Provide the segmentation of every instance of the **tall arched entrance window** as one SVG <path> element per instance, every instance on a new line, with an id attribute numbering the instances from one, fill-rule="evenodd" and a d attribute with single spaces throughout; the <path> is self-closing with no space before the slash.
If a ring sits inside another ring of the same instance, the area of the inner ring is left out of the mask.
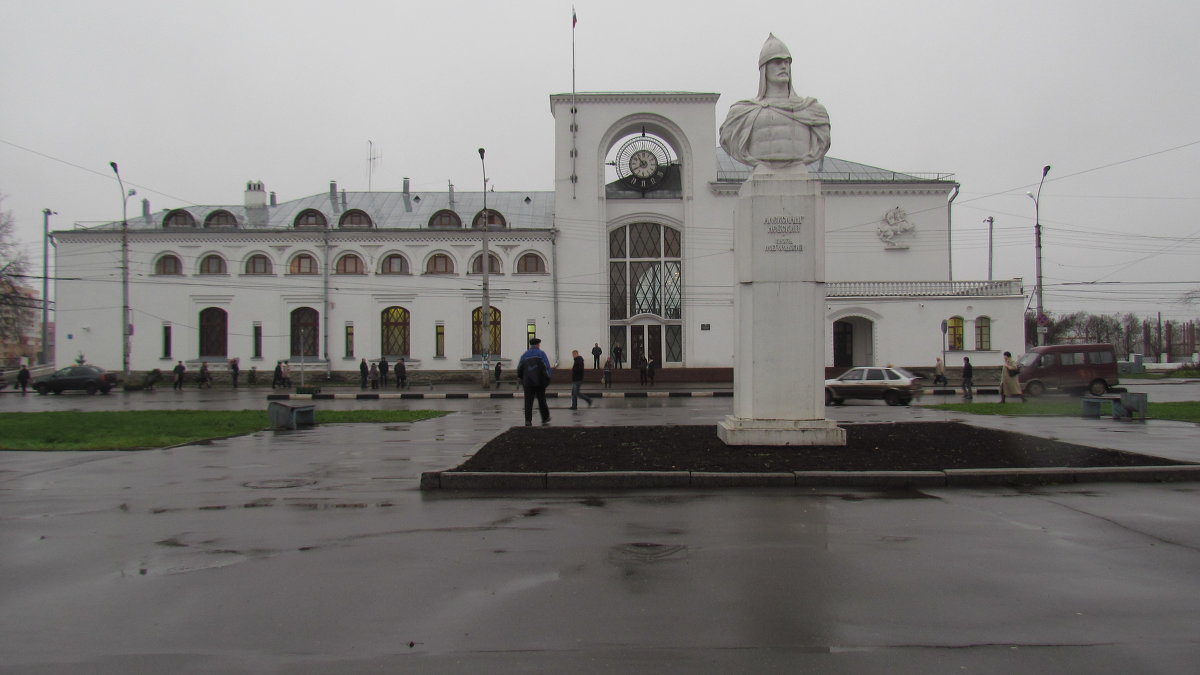
<path id="1" fill-rule="evenodd" d="M 619 344 L 630 367 L 638 367 L 649 357 L 658 365 L 682 363 L 684 351 L 682 324 L 682 231 L 665 224 L 642 222 L 616 228 L 609 233 L 609 294 L 610 352 Z"/>
<path id="2" fill-rule="evenodd" d="M 227 357 L 227 312 L 221 308 L 211 307 L 201 311 L 199 317 L 200 330 L 199 357 Z"/>
<path id="3" fill-rule="evenodd" d="M 393 306 L 385 309 L 381 312 L 381 352 L 383 356 L 394 357 L 405 357 L 409 356 L 410 340 L 410 312 L 403 307 Z"/>
<path id="4" fill-rule="evenodd" d="M 291 311 L 290 352 L 293 358 L 302 356 L 309 357 L 318 357 L 318 344 L 319 314 L 314 308 L 302 307 Z"/>
<path id="5" fill-rule="evenodd" d="M 501 354 L 501 311 L 494 306 L 489 306 L 489 320 L 490 348 L 488 352 L 492 357 Z M 472 312 L 472 354 L 478 356 L 484 353 L 482 341 L 483 331 L 483 316 L 482 307 L 477 307 Z"/>

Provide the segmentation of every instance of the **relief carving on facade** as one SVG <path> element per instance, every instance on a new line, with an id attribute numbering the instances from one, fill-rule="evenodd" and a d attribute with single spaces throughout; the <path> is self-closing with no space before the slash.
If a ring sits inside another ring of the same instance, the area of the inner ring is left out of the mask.
<path id="1" fill-rule="evenodd" d="M 885 250 L 905 250 L 909 248 L 909 240 L 916 235 L 916 226 L 909 221 L 906 213 L 901 207 L 897 206 L 884 214 L 877 229 L 878 238 L 885 244 Z"/>

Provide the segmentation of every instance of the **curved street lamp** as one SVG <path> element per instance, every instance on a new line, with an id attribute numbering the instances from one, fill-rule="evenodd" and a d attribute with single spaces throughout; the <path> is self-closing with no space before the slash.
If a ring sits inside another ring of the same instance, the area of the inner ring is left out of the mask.
<path id="1" fill-rule="evenodd" d="M 1036 276 L 1036 317 L 1037 325 L 1038 345 L 1044 345 L 1046 341 L 1046 325 L 1047 319 L 1044 312 L 1043 295 L 1042 256 L 1042 239 L 1040 219 L 1040 193 L 1046 176 L 1051 169 L 1051 165 L 1046 165 L 1043 169 L 1036 196 L 1031 191 L 1026 194 L 1035 202 L 1035 242 L 1036 264 L 1035 272 Z"/>
<path id="2" fill-rule="evenodd" d="M 129 294 L 129 252 L 127 210 L 128 198 L 137 194 L 133 188 L 126 191 L 116 162 L 110 162 L 110 166 L 118 180 L 123 199 L 122 216 L 122 307 L 121 325 L 122 343 L 122 367 L 124 379 L 128 382 L 130 375 L 130 348 L 131 316 Z"/>
<path id="3" fill-rule="evenodd" d="M 481 147 L 477 150 L 480 157 L 483 180 L 483 203 L 481 233 L 481 264 L 482 278 L 481 337 L 482 363 L 483 368 L 482 377 L 482 384 L 485 389 L 489 388 L 491 339 L 490 328 L 490 293 L 489 282 L 490 260 L 488 241 L 488 234 L 489 214 L 487 208 L 487 181 L 485 157 L 485 149 Z"/>

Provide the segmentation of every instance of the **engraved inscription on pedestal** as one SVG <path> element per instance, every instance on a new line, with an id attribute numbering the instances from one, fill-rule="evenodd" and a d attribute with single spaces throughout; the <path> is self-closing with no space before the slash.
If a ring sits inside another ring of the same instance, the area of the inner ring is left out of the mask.
<path id="1" fill-rule="evenodd" d="M 769 252 L 802 252 L 804 248 L 803 244 L 793 241 L 793 235 L 802 234 L 803 216 L 773 216 L 765 218 L 763 224 L 766 228 L 767 234 L 775 238 L 773 242 L 765 246 L 764 251 Z"/>

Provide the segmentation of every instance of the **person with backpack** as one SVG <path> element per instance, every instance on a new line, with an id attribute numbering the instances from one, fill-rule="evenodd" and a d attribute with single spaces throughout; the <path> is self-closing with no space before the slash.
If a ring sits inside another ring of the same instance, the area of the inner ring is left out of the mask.
<path id="1" fill-rule="evenodd" d="M 540 339 L 535 337 L 529 340 L 530 347 L 520 358 L 517 369 L 517 378 L 522 384 L 524 392 L 524 412 L 525 426 L 532 426 L 532 409 L 534 400 L 537 400 L 543 426 L 550 424 L 550 414 L 546 399 L 546 388 L 550 383 L 552 371 L 548 357 L 544 351 L 540 349 Z"/>

